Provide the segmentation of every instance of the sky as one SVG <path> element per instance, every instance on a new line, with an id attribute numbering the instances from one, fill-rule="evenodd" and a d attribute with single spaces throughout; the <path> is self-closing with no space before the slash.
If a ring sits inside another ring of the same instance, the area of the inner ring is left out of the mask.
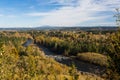
<path id="1" fill-rule="evenodd" d="M 115 9 L 118 8 L 120 8 L 120 0 L 0 0 L 0 27 L 4 28 L 5 27 L 30 27 L 49 26 L 59 26 L 57 27 L 64 26 L 68 27 L 75 26 L 108 26 L 115 25 L 115 17 L 113 17 L 116 13 Z"/>

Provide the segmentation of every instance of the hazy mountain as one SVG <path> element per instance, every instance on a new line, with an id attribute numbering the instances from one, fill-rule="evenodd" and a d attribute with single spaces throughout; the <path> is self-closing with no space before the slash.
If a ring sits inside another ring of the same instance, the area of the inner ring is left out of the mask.
<path id="1" fill-rule="evenodd" d="M 105 30 L 116 30 L 119 28 L 115 26 L 96 26 L 90 27 L 86 26 L 74 27 L 66 27 L 62 26 L 64 27 L 50 26 L 39 26 L 41 27 L 37 27 L 31 28 L 33 27 L 29 28 L 0 28 L 0 30 L 82 30 L 87 31 L 100 30 L 104 31 Z"/>

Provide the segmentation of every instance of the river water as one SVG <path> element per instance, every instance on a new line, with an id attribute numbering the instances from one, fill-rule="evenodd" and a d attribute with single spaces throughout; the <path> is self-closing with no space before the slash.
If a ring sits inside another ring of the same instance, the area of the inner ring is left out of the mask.
<path id="1" fill-rule="evenodd" d="M 65 65 L 70 66 L 71 66 L 73 63 L 78 71 L 88 73 L 97 75 L 102 76 L 100 75 L 104 74 L 105 70 L 105 67 L 99 66 L 94 64 L 90 64 L 90 63 L 78 60 L 74 58 L 68 57 L 61 55 L 57 55 L 52 52 L 48 49 L 42 46 L 35 44 L 36 45 L 40 48 L 41 48 L 41 50 L 45 53 L 46 57 L 50 57 L 53 58 L 58 62 Z M 30 39 L 26 41 L 23 46 L 25 46 L 25 47 L 30 45 L 32 42 Z"/>
<path id="2" fill-rule="evenodd" d="M 99 66 L 94 64 L 90 64 L 90 63 L 78 60 L 74 58 L 68 57 L 61 55 L 57 55 L 52 52 L 48 49 L 42 46 L 39 46 L 43 51 L 47 57 L 49 57 L 53 58 L 58 62 L 64 64 L 68 66 L 72 66 L 70 65 L 74 64 L 77 70 L 81 72 L 83 72 L 95 74 L 100 76 L 105 73 L 105 67 Z"/>

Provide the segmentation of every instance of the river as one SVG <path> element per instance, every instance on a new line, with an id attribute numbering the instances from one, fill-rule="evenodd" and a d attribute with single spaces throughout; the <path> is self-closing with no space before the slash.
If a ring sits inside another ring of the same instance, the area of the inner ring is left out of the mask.
<path id="1" fill-rule="evenodd" d="M 70 65 L 74 64 L 77 70 L 81 72 L 91 73 L 97 75 L 101 76 L 101 75 L 105 73 L 105 67 L 104 67 L 97 65 L 82 61 L 76 59 L 71 57 L 67 57 L 62 55 L 57 55 L 52 52 L 48 49 L 44 47 L 39 45 L 39 49 L 40 47 L 48 58 L 49 57 L 53 58 L 58 62 L 64 64 L 68 66 L 72 66 Z"/>
<path id="2" fill-rule="evenodd" d="M 46 57 L 50 57 L 53 58 L 58 62 L 65 65 L 70 66 L 73 64 L 74 64 L 77 70 L 81 72 L 93 74 L 101 76 L 101 75 L 105 73 L 105 67 L 104 67 L 97 65 L 93 64 L 83 61 L 78 60 L 72 57 L 68 57 L 61 55 L 56 55 L 56 54 L 52 52 L 48 49 L 45 47 L 35 44 L 36 45 L 40 48 L 41 48 L 41 50 L 45 53 Z M 31 40 L 30 39 L 28 40 L 24 43 L 25 47 L 30 46 L 28 45 L 33 44 Z"/>

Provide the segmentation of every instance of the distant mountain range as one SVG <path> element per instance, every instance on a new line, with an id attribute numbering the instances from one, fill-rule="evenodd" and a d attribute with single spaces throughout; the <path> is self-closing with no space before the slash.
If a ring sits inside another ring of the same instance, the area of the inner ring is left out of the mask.
<path id="1" fill-rule="evenodd" d="M 22 31 L 27 30 L 79 30 L 90 31 L 93 30 L 91 31 L 96 30 L 103 30 L 101 31 L 108 30 L 116 30 L 119 28 L 115 26 L 96 26 L 90 27 L 86 26 L 74 27 L 64 27 L 50 26 L 41 26 L 41 27 L 27 28 L 0 28 L 0 30 L 3 30 L 1 31 L 6 30 L 24 30 Z"/>

